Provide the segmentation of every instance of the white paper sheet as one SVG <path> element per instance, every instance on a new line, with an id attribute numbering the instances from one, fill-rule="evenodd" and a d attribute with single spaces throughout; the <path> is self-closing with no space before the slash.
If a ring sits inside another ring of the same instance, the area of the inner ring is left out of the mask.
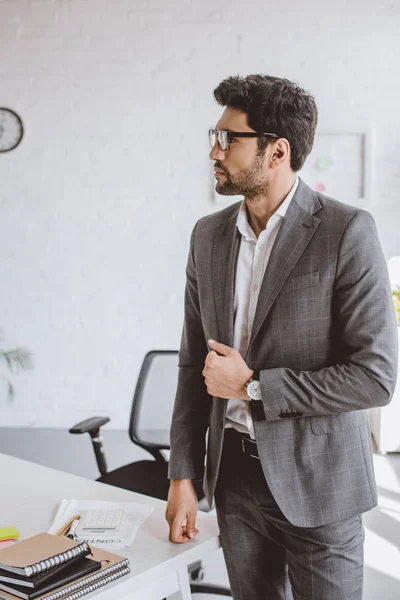
<path id="1" fill-rule="evenodd" d="M 86 541 L 92 546 L 112 551 L 118 549 L 130 546 L 133 542 L 139 528 L 152 512 L 154 508 L 143 504 L 138 503 L 120 502 L 111 502 L 95 500 L 69 500 L 63 499 L 60 505 L 52 524 L 48 530 L 48 533 L 54 534 L 73 517 L 80 514 L 84 511 L 91 510 L 124 510 L 124 517 L 120 529 L 122 529 L 122 534 L 117 536 L 100 534 L 95 536 L 87 537 L 77 536 L 76 539 L 80 541 Z"/>

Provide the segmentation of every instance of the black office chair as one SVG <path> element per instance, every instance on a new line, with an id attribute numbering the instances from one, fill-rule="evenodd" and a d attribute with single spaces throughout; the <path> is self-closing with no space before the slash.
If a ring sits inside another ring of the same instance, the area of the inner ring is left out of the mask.
<path id="1" fill-rule="evenodd" d="M 100 432 L 101 427 L 111 420 L 107 417 L 92 417 L 72 427 L 69 432 L 74 434 L 89 433 L 95 454 L 98 467 L 101 475 L 97 481 L 166 501 L 168 496 L 169 482 L 167 477 L 168 463 L 166 452 L 170 448 L 169 439 L 169 429 L 171 421 L 178 375 L 178 351 L 155 350 L 147 353 L 142 364 L 134 394 L 129 425 L 129 436 L 133 443 L 150 453 L 155 460 L 140 460 L 108 472 Z M 189 566 L 192 593 L 203 593 L 227 596 L 231 596 L 230 590 L 222 586 L 202 582 L 204 572 L 200 560 Z M 200 482 L 194 482 L 199 502 L 199 509 L 207 512 L 209 508 Z"/>

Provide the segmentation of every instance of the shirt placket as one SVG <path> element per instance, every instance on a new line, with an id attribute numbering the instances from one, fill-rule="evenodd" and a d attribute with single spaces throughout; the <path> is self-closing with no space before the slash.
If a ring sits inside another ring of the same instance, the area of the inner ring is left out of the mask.
<path id="1" fill-rule="evenodd" d="M 265 230 L 260 234 L 254 249 L 253 264 L 250 285 L 250 293 L 248 313 L 248 336 L 250 337 L 253 326 L 255 313 L 263 274 L 264 253 L 266 245 L 266 238 L 267 231 Z"/>
<path id="2" fill-rule="evenodd" d="M 249 295 L 250 293 L 248 312 L 248 340 L 250 340 L 259 293 L 260 288 L 263 276 L 263 268 L 266 244 L 267 228 L 261 232 L 254 246 L 254 252 Z M 255 440 L 254 428 L 249 405 L 247 405 L 246 416 L 247 425 L 251 438 Z"/>

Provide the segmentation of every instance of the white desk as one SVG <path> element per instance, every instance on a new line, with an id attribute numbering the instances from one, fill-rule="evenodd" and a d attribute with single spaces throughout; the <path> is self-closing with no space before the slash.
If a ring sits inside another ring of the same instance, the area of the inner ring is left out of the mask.
<path id="1" fill-rule="evenodd" d="M 196 539 L 185 544 L 173 544 L 168 541 L 168 527 L 164 516 L 166 503 L 158 500 L 52 469 L 12 457 L 0 453 L 0 473 L 3 484 L 0 493 L 0 518 L 3 525 L 15 525 L 20 532 L 22 539 L 48 529 L 62 499 L 94 499 L 114 501 L 136 501 L 154 506 L 154 511 L 141 527 L 132 546 L 115 552 L 129 558 L 131 570 L 130 574 L 86 596 L 88 599 L 95 597 L 105 600 L 159 600 L 173 594 L 175 598 L 191 599 L 187 565 L 204 558 L 220 547 L 218 528 L 215 516 L 204 513 L 198 513 L 197 525 L 201 532 Z"/>

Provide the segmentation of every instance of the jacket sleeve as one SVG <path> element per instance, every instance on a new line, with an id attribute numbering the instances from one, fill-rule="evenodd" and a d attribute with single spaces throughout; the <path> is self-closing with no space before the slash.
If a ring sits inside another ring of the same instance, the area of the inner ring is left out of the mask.
<path id="1" fill-rule="evenodd" d="M 170 433 L 171 452 L 170 457 L 168 478 L 173 479 L 202 479 L 204 474 L 205 440 L 212 399 L 208 393 L 202 373 L 208 350 L 201 319 L 194 254 L 194 243 L 197 223 L 191 235 L 189 256 L 187 262 L 184 313 L 184 322 L 179 355 L 179 369 L 177 389 Z"/>
<path id="2" fill-rule="evenodd" d="M 389 403 L 395 387 L 397 367 L 397 330 L 386 265 L 373 218 L 367 211 L 359 211 L 351 219 L 342 236 L 339 250 L 332 302 L 333 325 L 339 334 L 342 358 L 339 363 L 314 371 L 297 371 L 287 368 L 277 368 L 262 370 L 260 376 L 264 412 L 267 420 L 276 420 L 284 413 L 296 412 L 293 416 L 328 415 L 385 405 Z"/>

